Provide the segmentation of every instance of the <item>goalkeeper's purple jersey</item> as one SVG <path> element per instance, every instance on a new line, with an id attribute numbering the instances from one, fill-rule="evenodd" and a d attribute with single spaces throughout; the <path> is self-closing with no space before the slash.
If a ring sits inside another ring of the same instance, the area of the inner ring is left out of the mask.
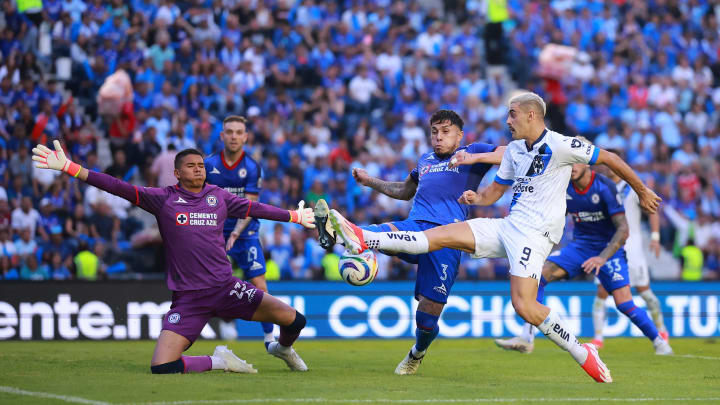
<path id="1" fill-rule="evenodd" d="M 155 215 L 163 241 L 167 268 L 166 278 L 169 289 L 175 291 L 204 289 L 222 284 L 232 277 L 232 270 L 225 251 L 225 241 L 223 233 L 223 225 L 228 216 L 244 218 L 248 215 L 251 201 L 233 195 L 217 186 L 206 184 L 200 193 L 192 193 L 176 185 L 163 188 L 151 188 L 137 187 L 137 205 Z"/>
<path id="2" fill-rule="evenodd" d="M 223 224 L 228 216 L 244 218 L 250 214 L 251 205 L 262 205 L 236 196 L 217 186 L 206 184 L 200 193 L 192 193 L 176 185 L 162 188 L 137 187 L 100 173 L 90 172 L 87 182 L 100 188 L 125 198 L 156 217 L 164 246 L 166 261 L 166 278 L 169 289 L 173 291 L 198 290 L 218 286 L 230 279 L 232 275 L 231 266 L 226 256 L 223 232 Z"/>

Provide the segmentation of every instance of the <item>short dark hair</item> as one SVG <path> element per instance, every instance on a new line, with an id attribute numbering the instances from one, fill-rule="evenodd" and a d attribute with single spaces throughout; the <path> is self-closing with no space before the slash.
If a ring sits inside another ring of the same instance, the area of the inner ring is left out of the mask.
<path id="1" fill-rule="evenodd" d="M 248 123 L 247 122 L 247 120 L 245 117 L 237 115 L 230 115 L 223 120 L 223 125 L 222 123 L 223 129 L 227 123 L 234 122 L 240 122 L 244 124 Z"/>
<path id="2" fill-rule="evenodd" d="M 456 112 L 449 110 L 441 109 L 433 113 L 429 121 L 431 125 L 448 121 L 453 125 L 456 125 L 461 131 L 463 128 L 464 122 L 460 116 Z"/>
<path id="3" fill-rule="evenodd" d="M 202 159 L 203 155 L 199 150 L 193 148 L 189 148 L 181 151 L 176 154 L 174 161 L 174 165 L 175 169 L 179 169 L 181 167 L 182 161 L 185 156 L 192 155 L 197 155 L 201 157 Z"/>

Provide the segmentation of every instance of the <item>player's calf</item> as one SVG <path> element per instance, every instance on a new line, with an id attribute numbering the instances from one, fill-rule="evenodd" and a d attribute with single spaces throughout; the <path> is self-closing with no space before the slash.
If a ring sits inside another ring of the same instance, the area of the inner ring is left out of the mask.
<path id="1" fill-rule="evenodd" d="M 155 365 L 151 365 L 151 374 L 169 374 L 199 372 L 203 372 L 213 370 L 222 370 L 243 373 L 257 373 L 257 371 L 249 364 L 235 355 L 234 353 L 225 346 L 217 346 L 212 356 L 181 356 L 181 358 L 174 361 Z"/>
<path id="2" fill-rule="evenodd" d="M 273 331 L 274 327 L 274 324 L 270 322 L 261 322 L 262 329 L 264 334 L 264 342 L 270 342 L 274 341 Z M 267 294 L 268 292 L 267 282 L 264 274 L 254 277 L 249 280 L 252 284 Z"/>
<path id="3" fill-rule="evenodd" d="M 266 348 L 268 353 L 285 361 L 289 368 L 294 371 L 307 371 L 308 367 L 291 346 L 296 341 L 306 324 L 306 318 L 300 313 L 295 310 L 295 318 L 290 325 L 280 327 L 280 335 L 277 342 L 266 342 Z"/>
<path id="4" fill-rule="evenodd" d="M 666 355 L 673 354 L 673 352 L 667 341 L 661 337 L 655 325 L 650 318 L 645 310 L 636 306 L 633 300 L 631 300 L 617 305 L 618 310 L 628 316 L 633 323 L 642 331 L 644 335 L 650 339 L 658 355 Z"/>
<path id="5" fill-rule="evenodd" d="M 668 342 L 669 339 L 669 335 L 666 327 L 664 323 L 664 319 L 660 302 L 656 295 L 654 293 L 649 287 L 645 287 L 642 291 L 638 288 L 640 295 L 646 303 L 647 307 L 661 337 Z"/>

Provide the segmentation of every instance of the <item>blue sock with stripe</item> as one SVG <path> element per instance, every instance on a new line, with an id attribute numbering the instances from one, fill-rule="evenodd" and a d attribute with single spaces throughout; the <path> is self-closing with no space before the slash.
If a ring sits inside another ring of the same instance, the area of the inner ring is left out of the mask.
<path id="1" fill-rule="evenodd" d="M 269 322 L 261 322 L 262 328 L 264 333 L 271 333 L 273 332 L 274 324 Z"/>
<path id="2" fill-rule="evenodd" d="M 537 301 L 542 304 L 544 300 L 544 291 L 545 287 L 547 284 L 547 280 L 542 276 L 541 276 L 537 292 Z"/>
<path id="3" fill-rule="evenodd" d="M 647 337 L 653 342 L 658 335 L 657 329 L 645 310 L 636 306 L 632 300 L 617 305 L 617 309 L 629 317 L 630 319 L 643 333 Z"/>
<path id="4" fill-rule="evenodd" d="M 425 352 L 431 343 L 437 336 L 439 332 L 438 321 L 440 316 L 435 316 L 418 310 L 416 313 L 416 343 L 413 349 L 413 356 L 423 356 Z"/>

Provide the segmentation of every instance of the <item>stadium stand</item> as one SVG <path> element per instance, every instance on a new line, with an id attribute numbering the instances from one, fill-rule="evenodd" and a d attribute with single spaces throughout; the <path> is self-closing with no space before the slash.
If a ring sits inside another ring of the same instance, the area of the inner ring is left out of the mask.
<path id="1" fill-rule="evenodd" d="M 603 147 L 618 150 L 665 200 L 660 239 L 666 251 L 652 271 L 657 278 L 681 278 L 674 256 L 695 262 L 700 251 L 704 279 L 720 279 L 720 8 L 705 0 L 670 2 L 531 1 L 341 0 L 324 2 L 312 0 L 119 1 L 44 0 L 42 10 L 19 11 L 14 1 L 3 1 L 0 22 L 0 278 L 42 280 L 162 277 L 163 256 L 154 218 L 123 200 L 63 176 L 32 168 L 29 151 L 33 144 L 60 137 L 76 162 L 137 184 L 166 187 L 175 151 L 194 146 L 206 154 L 219 151 L 222 118 L 230 113 L 248 116 L 251 135 L 246 151 L 264 166 L 261 201 L 292 209 L 301 198 L 311 205 L 322 197 L 357 223 L 377 223 L 404 218 L 412 202 L 390 200 L 356 184 L 349 170 L 363 166 L 371 175 L 402 181 L 424 151 L 428 151 L 427 118 L 438 108 L 456 109 L 465 120 L 465 142 L 508 143 L 504 101 L 517 87 L 535 91 L 548 101 L 548 124 L 567 135 L 581 134 Z M 328 254 L 315 243 L 313 232 L 263 223 L 262 234 L 266 257 L 282 279 L 325 279 Z M 131 77 L 134 100 L 112 119 L 98 108 L 97 95 L 107 76 L 122 68 Z M 459 279 L 504 279 L 507 268 L 502 260 L 464 258 Z M 560 76 L 540 61 L 549 43 L 565 46 L 573 52 Z M 379 279 L 413 279 L 414 270 L 398 260 L 381 255 Z M 508 195 L 493 207 L 476 208 L 474 216 L 503 216 L 508 205 Z"/>

